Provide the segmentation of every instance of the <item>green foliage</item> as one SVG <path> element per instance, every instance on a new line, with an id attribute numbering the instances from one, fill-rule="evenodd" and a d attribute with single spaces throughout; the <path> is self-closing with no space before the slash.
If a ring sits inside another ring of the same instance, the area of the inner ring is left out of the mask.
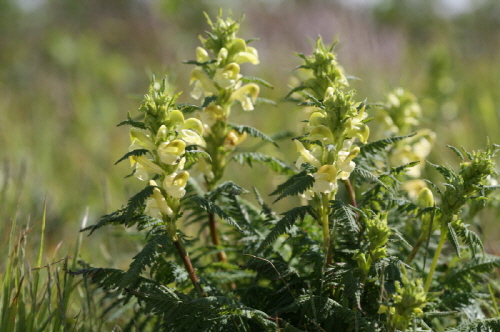
<path id="1" fill-rule="evenodd" d="M 462 160 L 458 168 L 426 162 L 444 178 L 444 183 L 421 179 L 420 173 L 429 153 L 433 135 L 419 131 L 408 135 L 419 121 L 420 109 L 413 94 L 400 89 L 390 93 L 387 104 L 379 104 L 383 117 L 367 117 L 376 104 L 357 102 L 342 67 L 338 65 L 333 45 L 326 46 L 319 37 L 312 56 L 297 54 L 304 62 L 299 68 L 304 74 L 288 96 L 310 110 L 303 136 L 295 139 L 297 171 L 276 157 L 253 151 L 240 153 L 237 146 L 249 135 L 277 145 L 273 139 L 256 128 L 227 122 L 236 101 L 248 112 L 258 105 L 259 85 L 271 87 L 265 80 L 240 75 L 240 63 L 259 63 L 257 51 L 237 35 L 241 20 L 223 19 L 221 11 L 216 21 L 207 20 L 212 30 L 200 39 L 203 45 L 196 50 L 197 59 L 186 63 L 197 66 L 191 71 L 192 95 L 202 105 L 178 104 L 165 79 L 159 83 L 153 80 L 139 110 L 144 117 L 145 131 L 137 131 L 140 125 L 129 117 L 122 124 L 132 125 L 132 144 L 146 147 L 128 152 L 120 161 L 132 157 L 137 178 L 150 184 L 129 199 L 127 206 L 101 218 L 97 224 L 84 228 L 92 232 L 106 225 L 134 226 L 144 235 L 140 248 L 127 269 L 85 267 L 69 273 L 94 283 L 107 294 L 102 298 L 112 311 L 131 302 L 136 311 L 125 326 L 130 327 L 139 322 L 145 327 L 162 331 L 335 331 L 343 332 L 450 331 L 470 327 L 495 329 L 497 322 L 496 295 L 490 287 L 486 296 L 486 280 L 494 278 L 500 259 L 486 254 L 481 235 L 467 223 L 474 223 L 479 207 L 467 211 L 471 202 L 488 202 L 497 186 L 490 180 L 495 173 L 494 155 L 498 147 L 488 143 L 486 149 L 472 152 L 450 148 Z M 233 161 L 251 166 L 260 163 L 287 177 L 270 195 L 277 196 L 273 203 L 299 195 L 302 202 L 277 214 L 254 187 L 254 202 L 245 196 L 249 191 L 232 181 L 222 182 L 227 164 Z M 370 128 L 380 118 L 393 127 L 369 143 Z"/>

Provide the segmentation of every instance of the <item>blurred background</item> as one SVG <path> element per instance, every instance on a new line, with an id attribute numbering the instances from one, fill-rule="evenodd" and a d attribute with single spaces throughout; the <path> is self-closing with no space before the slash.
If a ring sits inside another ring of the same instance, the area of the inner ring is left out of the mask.
<path id="1" fill-rule="evenodd" d="M 45 200 L 47 204 L 47 260 L 54 261 L 64 256 L 75 241 L 87 210 L 89 223 L 95 223 L 99 217 L 118 208 L 144 184 L 134 178 L 122 179 L 131 172 L 127 163 L 113 164 L 129 150 L 128 128 L 115 126 L 139 107 L 153 74 L 158 78 L 167 75 L 177 91 L 184 91 L 179 101 L 194 103 L 189 96 L 189 74 L 192 67 L 181 62 L 195 58 L 195 49 L 200 43 L 197 36 L 208 29 L 203 11 L 215 18 L 220 7 L 233 10 L 234 17 L 246 14 L 239 34 L 243 38 L 261 38 L 252 44 L 259 52 L 261 64 L 257 66 L 245 65 L 245 75 L 261 77 L 274 85 L 274 89 L 262 89 L 261 96 L 279 101 L 276 107 L 264 105 L 251 112 L 234 112 L 232 122 L 251 125 L 268 134 L 285 130 L 300 133 L 305 115 L 293 104 L 282 101 L 288 90 L 293 68 L 300 63 L 294 52 L 310 54 L 319 34 L 327 44 L 338 39 L 336 50 L 339 61 L 347 73 L 361 79 L 351 83 L 360 101 L 385 102 L 387 93 L 400 86 L 412 91 L 419 99 L 424 117 L 421 127 L 430 128 L 437 133 L 436 147 L 429 158 L 434 163 L 458 161 L 445 145 L 463 146 L 468 150 L 484 147 L 488 136 L 493 143 L 500 143 L 500 3 L 496 0 L 371 0 L 333 1 L 307 0 L 227 1 L 215 0 L 164 0 L 79 1 L 1 0 L 0 8 L 0 241 L 6 243 L 11 223 L 16 218 L 19 225 L 39 225 Z M 124 236 L 123 230 L 104 229 L 83 240 L 82 257 L 96 264 L 103 263 L 126 268 L 137 249 L 133 241 L 134 232 Z M 237 166 L 230 169 L 227 176 L 248 189 L 254 184 L 265 197 L 281 181 L 260 167 Z M 485 217 L 487 247 L 494 250 L 500 234 L 494 219 L 496 212 Z M 280 149 L 267 150 L 292 164 L 297 156 L 291 140 L 280 142 Z M 38 245 L 36 235 L 29 238 L 33 246 Z"/>

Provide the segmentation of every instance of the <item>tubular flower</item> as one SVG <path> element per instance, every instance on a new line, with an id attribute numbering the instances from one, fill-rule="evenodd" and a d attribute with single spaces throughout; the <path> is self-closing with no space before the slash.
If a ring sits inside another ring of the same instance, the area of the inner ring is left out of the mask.
<path id="1" fill-rule="evenodd" d="M 130 138 L 132 142 L 133 142 L 135 147 L 141 146 L 143 146 L 138 148 L 145 148 L 149 150 L 155 150 L 156 146 L 149 136 L 143 131 L 139 129 L 132 127 L 130 130 Z"/>
<path id="2" fill-rule="evenodd" d="M 297 168 L 301 168 L 299 167 L 304 163 L 308 163 L 318 168 L 322 166 L 321 165 L 320 161 L 310 152 L 312 151 L 307 150 L 299 140 L 294 140 L 295 144 L 296 144 L 297 150 L 300 154 L 300 156 L 295 164 Z"/>
<path id="3" fill-rule="evenodd" d="M 337 182 L 337 177 L 338 169 L 333 165 L 323 165 L 313 176 L 315 179 L 314 185 L 313 187 L 316 192 L 321 193 L 330 193 L 337 190 L 338 187 Z"/>
<path id="4" fill-rule="evenodd" d="M 338 159 L 336 164 L 339 168 L 341 172 L 340 171 L 339 178 L 345 181 L 348 177 L 349 179 L 350 174 L 354 169 L 356 165 L 352 160 L 359 154 L 360 150 L 360 148 L 356 146 L 350 152 L 342 150 L 338 152 Z"/>
<path id="5" fill-rule="evenodd" d="M 250 111 L 254 109 L 254 104 L 260 91 L 258 84 L 250 83 L 243 86 L 237 90 L 233 92 L 230 98 L 231 101 L 237 100 L 241 102 L 244 111 Z"/>
<path id="6" fill-rule="evenodd" d="M 237 63 L 229 63 L 226 67 L 222 68 L 217 68 L 214 78 L 214 82 L 222 88 L 225 89 L 231 88 L 235 86 L 237 81 L 242 75 L 239 74 L 240 68 Z"/>
<path id="7" fill-rule="evenodd" d="M 217 95 L 218 91 L 213 82 L 207 74 L 199 67 L 195 67 L 191 72 L 190 84 L 196 83 L 191 95 L 193 98 L 198 99 L 204 94 L 207 96 L 212 95 Z"/>
<path id="8" fill-rule="evenodd" d="M 162 162 L 168 165 L 173 165 L 177 164 L 181 161 L 181 157 L 185 152 L 186 143 L 182 140 L 175 140 L 171 142 L 164 142 L 159 145 L 158 150 L 158 154 L 160 158 L 161 162 Z"/>
<path id="9" fill-rule="evenodd" d="M 137 166 L 136 167 L 136 171 L 133 175 L 141 180 L 145 181 L 149 178 L 148 174 L 153 173 L 162 175 L 165 174 L 164 170 L 159 166 L 144 156 L 132 156 L 133 165 Z"/>
<path id="10" fill-rule="evenodd" d="M 166 176 L 163 182 L 163 187 L 169 195 L 175 198 L 182 198 L 186 192 L 185 187 L 189 178 L 189 173 L 186 171 L 182 171 L 178 173 L 173 173 Z"/>
<path id="11" fill-rule="evenodd" d="M 248 47 L 243 39 L 239 38 L 235 38 L 230 48 L 230 53 L 233 54 L 233 61 L 239 64 L 249 62 L 255 65 L 259 64 L 258 55 L 256 49 L 252 47 Z"/>

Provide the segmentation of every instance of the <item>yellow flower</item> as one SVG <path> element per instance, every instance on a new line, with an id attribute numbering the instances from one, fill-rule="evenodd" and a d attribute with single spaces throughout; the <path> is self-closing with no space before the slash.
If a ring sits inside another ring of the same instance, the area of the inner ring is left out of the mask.
<path id="1" fill-rule="evenodd" d="M 218 84 L 219 87 L 226 89 L 234 87 L 237 81 L 241 76 L 239 73 L 241 69 L 237 63 L 229 63 L 226 67 L 222 68 L 217 68 L 214 77 L 214 82 Z"/>
<path id="2" fill-rule="evenodd" d="M 234 92 L 232 94 L 230 98 L 231 101 L 237 100 L 241 102 L 244 111 L 250 111 L 254 109 L 253 106 L 260 91 L 258 84 L 250 83 L 243 86 Z"/>
<path id="3" fill-rule="evenodd" d="M 181 161 L 181 157 L 185 152 L 186 143 L 182 140 L 175 140 L 171 142 L 164 142 L 160 144 L 157 151 L 161 161 L 162 162 L 168 165 L 173 165 L 177 164 Z"/>
<path id="4" fill-rule="evenodd" d="M 311 152 L 312 151 L 307 150 L 299 140 L 294 140 L 297 150 L 300 154 L 300 156 L 297 161 L 296 163 L 296 167 L 299 168 L 304 163 L 308 163 L 316 167 L 321 167 L 321 163 L 320 162 Z"/>
<path id="5" fill-rule="evenodd" d="M 315 181 L 313 187 L 316 192 L 321 193 L 330 193 L 338 188 L 337 180 L 337 176 L 338 170 L 334 165 L 323 165 L 314 175 Z"/>
<path id="6" fill-rule="evenodd" d="M 173 173 L 165 177 L 163 183 L 163 187 L 169 195 L 175 198 L 182 198 L 186 192 L 185 187 L 189 178 L 189 173 L 186 171 L 182 171 L 178 173 Z"/>

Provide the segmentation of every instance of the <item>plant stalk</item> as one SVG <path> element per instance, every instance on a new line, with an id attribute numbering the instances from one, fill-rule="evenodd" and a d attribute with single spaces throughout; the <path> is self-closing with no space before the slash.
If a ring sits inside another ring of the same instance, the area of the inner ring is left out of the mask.
<path id="1" fill-rule="evenodd" d="M 218 247 L 221 245 L 221 242 L 218 234 L 216 222 L 215 214 L 210 212 L 209 215 L 209 226 L 211 239 L 213 244 Z M 217 254 L 219 261 L 223 262 L 227 262 L 227 256 L 224 251 L 221 251 Z"/>
<path id="2" fill-rule="evenodd" d="M 207 297 L 207 295 L 203 289 L 196 274 L 192 264 L 188 255 L 181 241 L 181 239 L 176 236 L 173 242 L 177 250 L 192 283 L 195 288 L 198 292 L 201 297 Z"/>
<path id="3" fill-rule="evenodd" d="M 443 223 L 441 227 L 441 231 L 439 243 L 435 253 L 433 259 L 426 281 L 424 288 L 424 291 L 427 292 L 429 291 L 430 287 L 433 277 L 439 258 L 441 252 L 447 237 L 447 233 L 448 231 L 446 227 L 447 223 Z"/>

